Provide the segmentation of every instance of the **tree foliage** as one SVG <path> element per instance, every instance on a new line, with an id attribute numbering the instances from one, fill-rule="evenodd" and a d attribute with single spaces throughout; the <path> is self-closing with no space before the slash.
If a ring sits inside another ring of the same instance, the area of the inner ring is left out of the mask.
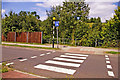
<path id="1" fill-rule="evenodd" d="M 36 14 L 36 12 L 31 12 L 21 11 L 21 12 L 17 14 L 14 12 L 10 11 L 8 15 L 5 14 L 5 18 L 2 19 L 2 34 L 6 37 L 7 37 L 7 33 L 10 32 L 29 32 L 40 31 L 41 21 L 38 19 L 40 18 L 39 15 Z"/>
<path id="2" fill-rule="evenodd" d="M 75 40 L 77 40 L 77 45 L 84 46 L 94 46 L 111 47 L 115 47 L 119 46 L 117 44 L 119 38 L 120 40 L 120 34 L 119 36 L 120 28 L 119 29 L 120 21 L 120 7 L 117 7 L 119 8 L 115 10 L 115 14 L 114 17 L 104 23 L 101 22 L 101 18 L 99 17 L 96 18 L 92 17 L 90 18 L 88 17 L 90 8 L 87 6 L 89 5 L 84 2 L 63 2 L 63 5 L 61 6 L 52 7 L 50 11 L 46 11 L 48 17 L 46 20 L 42 21 L 38 20 L 40 19 L 39 14 L 38 16 L 36 12 L 29 12 L 21 11 L 21 12 L 17 14 L 11 11 L 10 10 L 9 15 L 6 15 L 5 13 L 5 17 L 6 18 L 2 19 L 2 32 L 6 37 L 6 35 L 9 31 L 16 32 L 29 32 L 42 31 L 43 33 L 43 41 L 45 42 L 53 36 L 53 22 L 52 18 L 55 17 L 56 17 L 56 21 L 57 21 L 61 22 L 59 24 L 58 30 L 59 28 L 59 38 L 67 38 L 69 43 L 74 44 L 75 44 Z M 56 36 L 56 32 L 55 33 L 55 38 Z M 55 30 L 56 31 L 56 27 Z"/>

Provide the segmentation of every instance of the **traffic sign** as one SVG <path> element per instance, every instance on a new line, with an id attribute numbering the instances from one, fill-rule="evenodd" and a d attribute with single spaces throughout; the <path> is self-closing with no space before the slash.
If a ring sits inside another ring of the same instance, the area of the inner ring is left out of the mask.
<path id="1" fill-rule="evenodd" d="M 58 27 L 59 25 L 59 21 L 55 21 L 55 26 Z"/>

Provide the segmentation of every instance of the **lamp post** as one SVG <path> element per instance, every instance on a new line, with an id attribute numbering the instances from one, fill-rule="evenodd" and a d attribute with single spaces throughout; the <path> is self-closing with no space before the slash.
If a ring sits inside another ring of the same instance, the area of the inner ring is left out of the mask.
<path id="1" fill-rule="evenodd" d="M 55 21 L 55 17 L 53 17 L 53 46 L 52 46 L 54 49 L 54 30 L 55 26 L 54 28 Z"/>

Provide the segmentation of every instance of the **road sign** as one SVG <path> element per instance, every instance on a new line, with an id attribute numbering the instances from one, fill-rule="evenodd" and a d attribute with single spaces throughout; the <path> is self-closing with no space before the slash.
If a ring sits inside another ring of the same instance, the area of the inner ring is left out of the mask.
<path id="1" fill-rule="evenodd" d="M 81 19 L 79 18 L 81 17 L 77 17 L 77 20 Z"/>
<path id="2" fill-rule="evenodd" d="M 59 25 L 59 21 L 55 21 L 55 26 L 58 27 Z"/>

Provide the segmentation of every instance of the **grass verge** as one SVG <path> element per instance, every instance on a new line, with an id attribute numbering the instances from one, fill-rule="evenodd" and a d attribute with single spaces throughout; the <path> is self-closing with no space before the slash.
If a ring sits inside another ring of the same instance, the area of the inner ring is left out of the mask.
<path id="1" fill-rule="evenodd" d="M 115 54 L 120 54 L 120 52 L 111 51 L 107 51 L 106 53 Z"/>
<path id="2" fill-rule="evenodd" d="M 45 49 L 49 49 L 60 50 L 59 48 L 53 48 L 45 47 L 41 47 L 29 46 L 17 45 L 4 44 L 1 44 L 5 46 L 10 46 L 21 47 L 30 48 L 34 48 Z"/>
<path id="3" fill-rule="evenodd" d="M 97 48 L 101 48 L 112 49 L 119 49 L 119 47 L 94 47 Z"/>
<path id="4" fill-rule="evenodd" d="M 10 43 L 16 43 L 25 44 L 29 44 L 40 45 L 44 45 L 46 44 L 36 43 L 31 43 L 19 42 L 13 42 L 3 41 L 1 42 Z"/>
<path id="5" fill-rule="evenodd" d="M 6 63 L 7 65 L 7 62 L 3 62 L 1 66 L 0 64 L 0 69 L 1 67 L 0 72 L 0 73 L 4 73 L 9 71 L 12 70 L 13 70 L 13 66 L 12 65 L 8 65 L 7 67 Z"/>

